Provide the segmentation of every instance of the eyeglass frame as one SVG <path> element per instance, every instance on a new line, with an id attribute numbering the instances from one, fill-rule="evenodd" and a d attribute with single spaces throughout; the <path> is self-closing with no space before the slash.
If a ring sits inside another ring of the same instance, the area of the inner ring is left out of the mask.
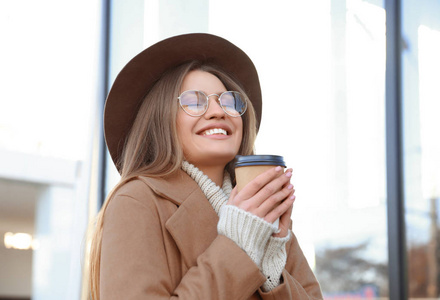
<path id="1" fill-rule="evenodd" d="M 212 96 L 217 96 L 217 98 L 216 102 L 228 116 L 235 117 L 240 117 L 247 111 L 247 107 L 248 105 L 247 100 L 240 92 L 236 91 L 226 91 L 220 94 L 220 95 L 213 93 L 214 94 L 205 95 L 207 94 L 202 91 L 198 90 L 187 90 L 183 92 L 176 98 L 179 102 L 180 107 L 182 108 L 184 112 L 191 116 L 195 117 L 199 117 L 204 115 L 207 111 L 209 107 L 209 98 Z M 180 99 L 182 95 L 187 92 L 197 92 L 203 94 L 206 98 L 206 107 L 204 111 L 200 114 L 195 115 L 190 113 L 186 111 L 182 104 Z M 222 104 L 221 99 L 222 95 L 229 92 L 236 93 L 240 95 L 244 101 L 245 105 L 245 109 L 244 110 L 241 114 L 237 115 L 232 115 L 226 111 Z"/>

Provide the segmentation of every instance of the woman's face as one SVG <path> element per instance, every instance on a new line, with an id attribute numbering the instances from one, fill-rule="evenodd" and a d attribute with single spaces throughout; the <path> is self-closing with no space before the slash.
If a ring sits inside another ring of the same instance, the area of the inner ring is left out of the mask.
<path id="1" fill-rule="evenodd" d="M 179 108 L 177 119 L 177 131 L 184 153 L 185 159 L 199 168 L 217 166 L 224 166 L 233 159 L 238 152 L 241 144 L 242 138 L 243 125 L 241 117 L 231 117 L 225 113 L 218 103 L 216 96 L 210 96 L 208 108 L 204 115 L 198 117 L 190 116 L 181 108 Z M 198 70 L 190 71 L 185 77 L 181 89 L 181 93 L 188 90 L 198 90 L 203 92 L 207 95 L 215 94 L 219 95 L 227 90 L 217 77 L 210 73 Z M 215 134 L 213 129 L 222 129 L 215 131 Z"/>

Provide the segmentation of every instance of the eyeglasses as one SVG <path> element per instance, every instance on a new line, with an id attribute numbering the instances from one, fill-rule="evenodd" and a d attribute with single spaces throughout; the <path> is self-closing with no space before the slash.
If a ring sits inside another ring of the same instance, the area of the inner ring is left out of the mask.
<path id="1" fill-rule="evenodd" d="M 188 115 L 193 116 L 201 116 L 207 111 L 209 102 L 209 97 L 214 96 L 218 97 L 218 102 L 221 107 L 225 113 L 232 117 L 238 117 L 244 114 L 247 108 L 247 104 L 246 100 L 239 92 L 233 91 L 226 91 L 219 95 L 217 94 L 213 94 L 207 95 L 201 91 L 193 90 L 189 90 L 183 92 L 178 98 L 181 107 Z"/>

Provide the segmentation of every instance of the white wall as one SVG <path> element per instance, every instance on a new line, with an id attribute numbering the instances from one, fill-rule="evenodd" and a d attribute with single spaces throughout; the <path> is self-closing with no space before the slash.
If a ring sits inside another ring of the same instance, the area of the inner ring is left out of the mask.
<path id="1" fill-rule="evenodd" d="M 23 250 L 7 249 L 2 245 L 0 248 L 0 289 L 1 293 L 0 296 L 21 297 L 30 297 L 32 288 L 32 250 Z"/>
<path id="2" fill-rule="evenodd" d="M 0 296 L 21 297 L 30 297 L 32 289 L 32 250 L 26 250 L 8 249 L 4 246 L 3 239 L 5 232 L 20 232 L 32 234 L 34 233 L 34 228 L 33 219 L 28 219 L 6 216 L 3 213 L 4 211 L 0 205 L 0 279 Z M 0 179 L 0 186 L 11 183 Z M 30 202 L 36 200 L 28 198 L 26 200 Z M 29 206 L 33 206 L 33 204 L 29 202 Z M 20 185 L 24 185 L 27 183 L 23 183 Z"/>

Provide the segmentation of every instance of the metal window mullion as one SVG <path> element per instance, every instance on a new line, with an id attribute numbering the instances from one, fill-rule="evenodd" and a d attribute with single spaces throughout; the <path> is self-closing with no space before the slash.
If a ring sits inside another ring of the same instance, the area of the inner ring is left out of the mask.
<path id="1" fill-rule="evenodd" d="M 104 43 L 103 52 L 102 83 L 102 89 L 101 118 L 103 115 L 106 97 L 108 93 L 109 89 L 110 71 L 110 38 L 111 34 L 110 30 L 111 16 L 111 8 L 112 0 L 103 0 L 104 14 L 103 45 Z M 100 140 L 99 147 L 100 151 L 99 160 L 99 190 L 98 195 L 99 207 L 101 207 L 104 203 L 106 195 L 107 163 L 107 147 L 105 143 L 103 124 L 101 121 L 100 134 Z"/>
<path id="2" fill-rule="evenodd" d="M 387 193 L 388 235 L 389 267 L 389 294 L 391 300 L 401 300 L 408 299 L 406 245 L 404 203 L 403 176 L 404 172 L 403 163 L 402 96 L 401 87 L 402 82 L 401 49 L 401 0 L 385 0 L 386 19 L 386 123 Z"/>

